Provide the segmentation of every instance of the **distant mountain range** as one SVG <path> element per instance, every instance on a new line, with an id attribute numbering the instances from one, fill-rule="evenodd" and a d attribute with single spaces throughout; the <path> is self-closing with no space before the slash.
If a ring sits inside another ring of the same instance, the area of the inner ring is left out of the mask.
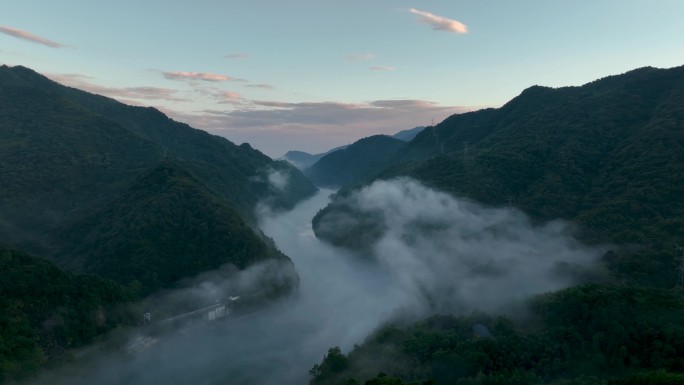
<path id="1" fill-rule="evenodd" d="M 407 142 L 384 135 L 376 135 L 359 140 L 344 148 L 329 153 L 321 158 L 309 168 L 304 171 L 305 175 L 316 185 L 324 187 L 338 187 L 356 182 L 376 172 Z"/>
<path id="2" fill-rule="evenodd" d="M 336 151 L 344 149 L 348 147 L 348 145 L 344 145 L 332 149 L 326 152 L 317 154 L 311 154 L 306 152 L 294 150 L 293 151 L 289 151 L 281 158 L 288 161 L 301 170 L 305 170 L 313 165 L 323 157 Z M 406 142 L 411 140 L 426 127 L 420 126 L 414 128 L 401 131 L 391 136 L 393 138 Z"/>

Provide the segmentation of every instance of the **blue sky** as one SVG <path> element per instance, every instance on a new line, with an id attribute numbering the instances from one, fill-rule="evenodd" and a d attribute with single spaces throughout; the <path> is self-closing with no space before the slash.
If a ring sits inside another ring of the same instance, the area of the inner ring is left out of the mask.
<path id="1" fill-rule="evenodd" d="M 279 156 L 290 149 L 318 152 L 376 133 L 391 133 L 441 120 L 453 113 L 485 107 L 498 107 L 533 84 L 552 86 L 580 85 L 592 80 L 644 66 L 669 67 L 684 65 L 684 0 L 584 0 L 572 1 L 538 0 L 496 1 L 471 0 L 357 1 L 298 0 L 285 2 L 271 0 L 231 1 L 197 0 L 193 1 L 125 0 L 110 2 L 71 0 L 4 0 L 0 17 L 0 64 L 28 66 L 60 82 L 133 104 L 154 106 L 182 121 L 240 143 L 246 141 L 271 156 Z"/>

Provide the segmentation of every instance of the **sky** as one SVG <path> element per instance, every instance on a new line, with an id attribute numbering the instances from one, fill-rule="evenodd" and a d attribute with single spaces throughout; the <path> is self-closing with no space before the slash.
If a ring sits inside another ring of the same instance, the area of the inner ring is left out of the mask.
<path id="1" fill-rule="evenodd" d="M 285 2 L 270 0 L 235 1 L 219 0 L 168 1 L 0 0 L 0 64 L 26 66 L 66 85 L 109 96 L 128 104 L 156 107 L 175 119 L 239 143 L 245 142 L 275 158 L 290 150 L 322 152 L 372 134 L 392 134 L 405 129 L 439 122 L 451 114 L 502 105 L 530 86 L 577 86 L 599 78 L 646 66 L 665 68 L 684 65 L 684 0 L 587 0 L 573 1 L 539 0 L 493 1 L 471 0 L 376 0 L 372 1 L 296 0 Z"/>

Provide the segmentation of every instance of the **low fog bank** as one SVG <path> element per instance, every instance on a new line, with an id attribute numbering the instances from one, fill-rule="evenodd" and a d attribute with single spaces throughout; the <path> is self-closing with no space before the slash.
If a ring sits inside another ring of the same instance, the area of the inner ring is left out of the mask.
<path id="1" fill-rule="evenodd" d="M 563 221 L 554 221 L 535 227 L 525 214 L 513 208 L 489 208 L 464 199 L 457 199 L 448 194 L 433 190 L 411 179 L 401 178 L 388 181 L 378 181 L 353 194 L 346 202 L 363 216 L 371 216 L 380 221 L 383 234 L 372 248 L 373 256 L 392 277 L 394 286 L 405 293 L 405 306 L 430 312 L 466 313 L 474 310 L 498 313 L 505 312 L 535 294 L 561 289 L 583 281 L 596 279 L 600 274 L 598 262 L 606 248 L 585 246 L 573 236 L 573 226 Z M 345 226 L 349 223 L 326 223 L 327 226 Z"/>
<path id="2" fill-rule="evenodd" d="M 351 198 L 359 210 L 372 212 L 382 219 L 387 230 L 372 248 L 372 255 L 357 255 L 319 241 L 311 229 L 311 217 L 328 203 L 329 191 L 323 191 L 286 213 L 273 213 L 263 208 L 259 214 L 262 229 L 293 262 L 300 278 L 300 285 L 295 294 L 257 312 L 210 322 L 163 337 L 151 348 L 131 356 L 96 360 L 94 368 L 78 373 L 49 373 L 38 383 L 91 384 L 304 384 L 308 382 L 308 369 L 321 360 L 329 347 L 339 345 L 346 352 L 380 325 L 401 315 L 415 319 L 435 312 L 468 313 L 476 309 L 496 312 L 508 310 L 509 305 L 534 294 L 573 285 L 577 276 L 591 270 L 602 250 L 585 247 L 573 238 L 567 224 L 555 222 L 535 228 L 524 215 L 514 210 L 487 208 L 434 191 L 406 178 L 385 182 L 377 182 L 357 193 Z M 259 274 L 224 276 L 216 272 L 199 279 L 193 288 L 175 294 L 180 298 L 220 296 L 224 289 L 257 283 Z M 265 265 L 258 268 L 273 273 L 273 266 Z"/>

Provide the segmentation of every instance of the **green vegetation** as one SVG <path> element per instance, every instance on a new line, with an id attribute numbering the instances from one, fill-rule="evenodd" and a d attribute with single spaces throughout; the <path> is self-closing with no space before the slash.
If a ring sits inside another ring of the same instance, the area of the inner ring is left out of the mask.
<path id="1" fill-rule="evenodd" d="M 45 261 L 31 258 L 19 252 L 3 252 L 0 306 L 0 375 L 7 379 L 33 373 L 42 363 L 56 361 L 65 349 L 81 345 L 128 319 L 122 314 L 109 314 L 109 306 L 177 284 L 182 279 L 229 264 L 241 269 L 271 258 L 283 262 L 272 266 L 289 270 L 281 277 L 277 274 L 266 275 L 261 290 L 252 303 L 287 292 L 298 282 L 290 261 L 255 226 L 254 210 L 260 201 L 283 210 L 315 192 L 315 187 L 296 169 L 285 162 L 274 161 L 246 144 L 236 145 L 227 140 L 174 121 L 153 108 L 135 107 L 55 83 L 27 68 L 0 66 L 0 235 L 0 242 L 14 249 L 23 250 L 77 273 L 94 273 L 124 285 L 89 276 L 65 272 Z"/>
<path id="2" fill-rule="evenodd" d="M 494 206 L 505 206 L 508 200 L 538 221 L 562 218 L 579 224 L 583 241 L 616 245 L 603 258 L 612 274 L 608 283 L 576 287 L 534 298 L 529 305 L 530 317 L 513 320 L 478 314 L 467 317 L 436 316 L 410 326 L 390 325 L 380 329 L 346 356 L 334 348 L 312 371 L 312 384 L 384 384 L 421 383 L 432 380 L 440 384 L 684 384 L 684 328 L 681 322 L 684 306 L 681 294 L 672 289 L 677 281 L 675 265 L 676 246 L 684 243 L 684 67 L 669 69 L 644 68 L 577 87 L 558 88 L 532 87 L 502 107 L 453 116 L 436 126 L 427 128 L 384 165 L 385 169 L 362 182 L 408 175 L 432 187 Z M 312 222 L 317 235 L 336 244 L 359 248 L 383 231 L 372 217 L 360 218 L 349 198 L 359 186 L 352 185 L 340 191 L 331 205 L 319 212 Z M 486 325 L 495 337 L 478 339 L 471 328 L 478 323 Z M 354 217 L 358 225 L 343 231 L 329 223 Z M 330 360 L 345 363 L 344 367 L 329 364 Z"/>
<path id="3" fill-rule="evenodd" d="M 306 176 L 316 184 L 320 186 L 331 186 L 336 187 L 356 182 L 378 171 L 380 167 L 388 161 L 399 149 L 403 147 L 406 143 L 398 139 L 383 135 L 376 135 L 359 140 L 347 147 L 327 154 L 305 171 Z"/>
<path id="4" fill-rule="evenodd" d="M 128 106 L 107 98 L 62 86 L 26 68 L 1 66 L 0 72 L 0 175 L 3 185 L 0 195 L 0 241 L 54 261 L 60 265 L 77 271 L 101 274 L 146 293 L 161 287 L 168 287 L 181 278 L 228 263 L 243 268 L 256 261 L 272 257 L 284 258 L 265 237 L 251 229 L 255 220 L 253 213 L 258 202 L 265 201 L 277 208 L 289 208 L 316 190 L 299 171 L 285 162 L 276 162 L 245 144 L 238 146 L 224 139 L 173 121 L 155 109 Z M 271 182 L 275 173 L 279 183 Z"/>
<path id="5" fill-rule="evenodd" d="M 530 303 L 531 318 L 515 321 L 507 318 L 476 314 L 466 317 L 436 316 L 407 327 L 392 325 L 384 326 L 346 356 L 337 348 L 330 349 L 322 361 L 311 369 L 312 384 L 336 384 L 363 383 L 370 380 L 376 383 L 400 384 L 404 382 L 424 383 L 430 380 L 437 384 L 624 384 L 680 383 L 684 376 L 677 373 L 684 371 L 684 326 L 680 321 L 684 313 L 684 299 L 675 293 L 659 289 L 634 288 L 611 286 L 588 285 L 568 289 L 534 298 Z M 492 337 L 479 335 L 475 324 L 490 331 Z M 372 380 L 378 373 L 389 373 L 392 377 L 380 376 Z"/>
<path id="6" fill-rule="evenodd" d="M 64 358 L 67 350 L 89 343 L 97 336 L 121 324 L 132 324 L 132 319 L 121 305 L 136 298 L 133 292 L 111 281 L 88 275 L 79 275 L 64 271 L 47 261 L 30 256 L 22 252 L 14 251 L 0 246 L 0 382 L 22 378 L 33 373 L 46 363 Z"/>
<path id="7" fill-rule="evenodd" d="M 505 206 L 511 199 L 513 205 L 538 220 L 566 219 L 580 223 L 585 241 L 634 245 L 611 254 L 611 265 L 617 279 L 627 282 L 668 287 L 674 283 L 672 260 L 675 245 L 684 243 L 684 153 L 684 67 L 669 69 L 645 68 L 599 80 L 582 86 L 553 89 L 534 86 L 499 109 L 489 109 L 452 116 L 435 127 L 429 127 L 403 148 L 385 165 L 385 169 L 364 182 L 406 175 L 437 189 L 495 206 Z M 344 212 L 353 216 L 357 215 L 344 198 L 353 192 L 352 187 L 341 191 L 337 200 L 317 215 L 313 222 L 318 236 L 338 244 L 359 247 L 354 228 L 348 233 L 327 233 L 326 218 L 333 220 Z"/>
<path id="8" fill-rule="evenodd" d="M 197 180 L 177 166 L 169 162 L 164 162 L 138 180 L 116 199 L 77 223 L 64 233 L 62 242 L 70 246 L 58 257 L 74 270 L 92 273 L 124 283 L 140 294 L 148 294 L 160 288 L 169 287 L 179 280 L 228 263 L 243 269 L 254 263 L 269 258 L 288 259 L 275 248 L 270 240 L 260 238 L 239 216 L 224 203 L 202 187 Z"/>
<path id="9" fill-rule="evenodd" d="M 53 243 L 65 224 L 81 217 L 116 197 L 136 179 L 165 159 L 178 163 L 209 190 L 228 204 L 248 222 L 254 222 L 253 211 L 258 202 L 266 200 L 275 207 L 290 208 L 298 201 L 314 193 L 315 189 L 299 171 L 285 162 L 276 162 L 245 144 L 238 146 L 225 139 L 171 120 L 156 109 L 129 106 L 107 98 L 60 85 L 26 68 L 1 66 L 0 71 L 0 134 L 3 139 L 0 143 L 0 176 L 4 186 L 0 194 L 0 240 L 43 256 L 54 257 Z M 282 186 L 273 186 L 267 177 L 274 172 L 280 173 L 288 182 Z"/>

